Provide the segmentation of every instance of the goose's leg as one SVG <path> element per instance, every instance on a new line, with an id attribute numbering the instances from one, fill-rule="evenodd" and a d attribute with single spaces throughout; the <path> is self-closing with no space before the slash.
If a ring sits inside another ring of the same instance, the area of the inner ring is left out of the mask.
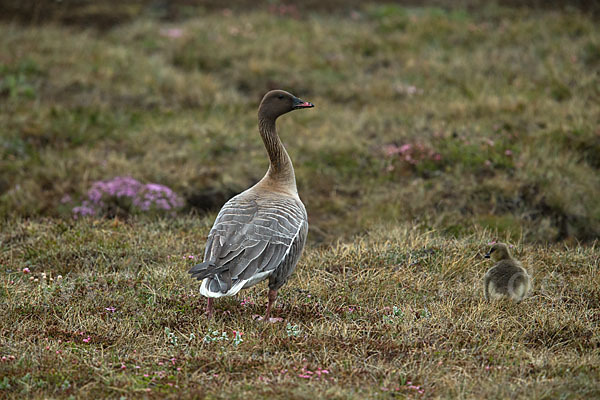
<path id="1" fill-rule="evenodd" d="M 264 321 L 269 321 L 271 309 L 276 300 L 277 296 L 277 290 L 269 289 L 268 296 L 268 303 L 266 313 L 264 319 Z"/>
<path id="2" fill-rule="evenodd" d="M 206 314 L 208 318 L 212 318 L 214 310 L 213 309 L 213 299 L 209 297 L 210 298 L 207 298 Z"/>

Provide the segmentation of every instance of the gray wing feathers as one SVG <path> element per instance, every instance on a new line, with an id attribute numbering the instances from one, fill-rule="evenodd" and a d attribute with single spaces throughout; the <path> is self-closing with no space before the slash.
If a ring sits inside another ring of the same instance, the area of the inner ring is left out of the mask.
<path id="1" fill-rule="evenodd" d="M 294 267 L 299 257 L 289 253 L 299 244 L 298 239 L 300 234 L 302 247 L 306 236 L 307 226 L 306 212 L 302 204 L 294 198 L 280 197 L 261 198 L 239 195 L 227 202 L 220 211 L 210 232 L 205 253 L 204 263 L 194 267 L 189 272 L 195 277 L 214 278 L 215 282 L 210 282 L 209 289 L 218 289 L 223 293 L 227 292 L 237 280 L 249 280 L 257 273 L 277 270 L 284 260 L 286 265 L 293 259 Z"/>
<path id="2" fill-rule="evenodd" d="M 278 289 L 285 284 L 295 269 L 297 263 L 302 253 L 308 232 L 308 223 L 304 222 L 297 233 L 291 246 L 287 249 L 287 253 L 281 263 L 279 267 L 269 279 L 269 288 L 277 290 Z"/>

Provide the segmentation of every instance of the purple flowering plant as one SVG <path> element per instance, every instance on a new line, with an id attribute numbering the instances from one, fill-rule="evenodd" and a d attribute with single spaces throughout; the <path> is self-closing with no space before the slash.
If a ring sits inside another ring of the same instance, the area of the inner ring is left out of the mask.
<path id="1" fill-rule="evenodd" d="M 116 177 L 109 180 L 96 181 L 88 191 L 85 198 L 79 206 L 74 207 L 72 211 L 74 218 L 86 216 L 106 216 L 110 217 L 121 216 L 138 213 L 157 212 L 173 212 L 184 205 L 183 201 L 176 193 L 166 186 L 154 183 L 143 184 L 132 177 Z"/>

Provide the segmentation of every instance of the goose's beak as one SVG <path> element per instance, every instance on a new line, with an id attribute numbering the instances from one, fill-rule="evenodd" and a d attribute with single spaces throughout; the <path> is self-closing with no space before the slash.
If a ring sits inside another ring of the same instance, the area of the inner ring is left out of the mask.
<path id="1" fill-rule="evenodd" d="M 311 108 L 315 106 L 312 103 L 302 100 L 298 98 L 294 98 L 293 107 L 293 109 L 307 108 Z"/>
<path id="2" fill-rule="evenodd" d="M 488 253 L 484 255 L 484 258 L 488 259 L 491 258 L 491 253 Z"/>

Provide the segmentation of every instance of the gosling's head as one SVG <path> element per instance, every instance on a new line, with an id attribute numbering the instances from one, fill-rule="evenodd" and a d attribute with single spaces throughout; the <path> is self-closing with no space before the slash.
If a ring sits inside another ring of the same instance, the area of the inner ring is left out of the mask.
<path id="1" fill-rule="evenodd" d="M 293 110 L 314 107 L 312 103 L 304 101 L 285 91 L 281 90 L 271 90 L 263 98 L 259 107 L 259 117 L 272 119 L 276 119 L 277 117 Z"/>
<path id="2" fill-rule="evenodd" d="M 503 243 L 495 243 L 490 249 L 490 250 L 485 256 L 485 258 L 491 258 L 495 261 L 498 261 L 512 258 L 511 254 L 507 245 Z"/>

